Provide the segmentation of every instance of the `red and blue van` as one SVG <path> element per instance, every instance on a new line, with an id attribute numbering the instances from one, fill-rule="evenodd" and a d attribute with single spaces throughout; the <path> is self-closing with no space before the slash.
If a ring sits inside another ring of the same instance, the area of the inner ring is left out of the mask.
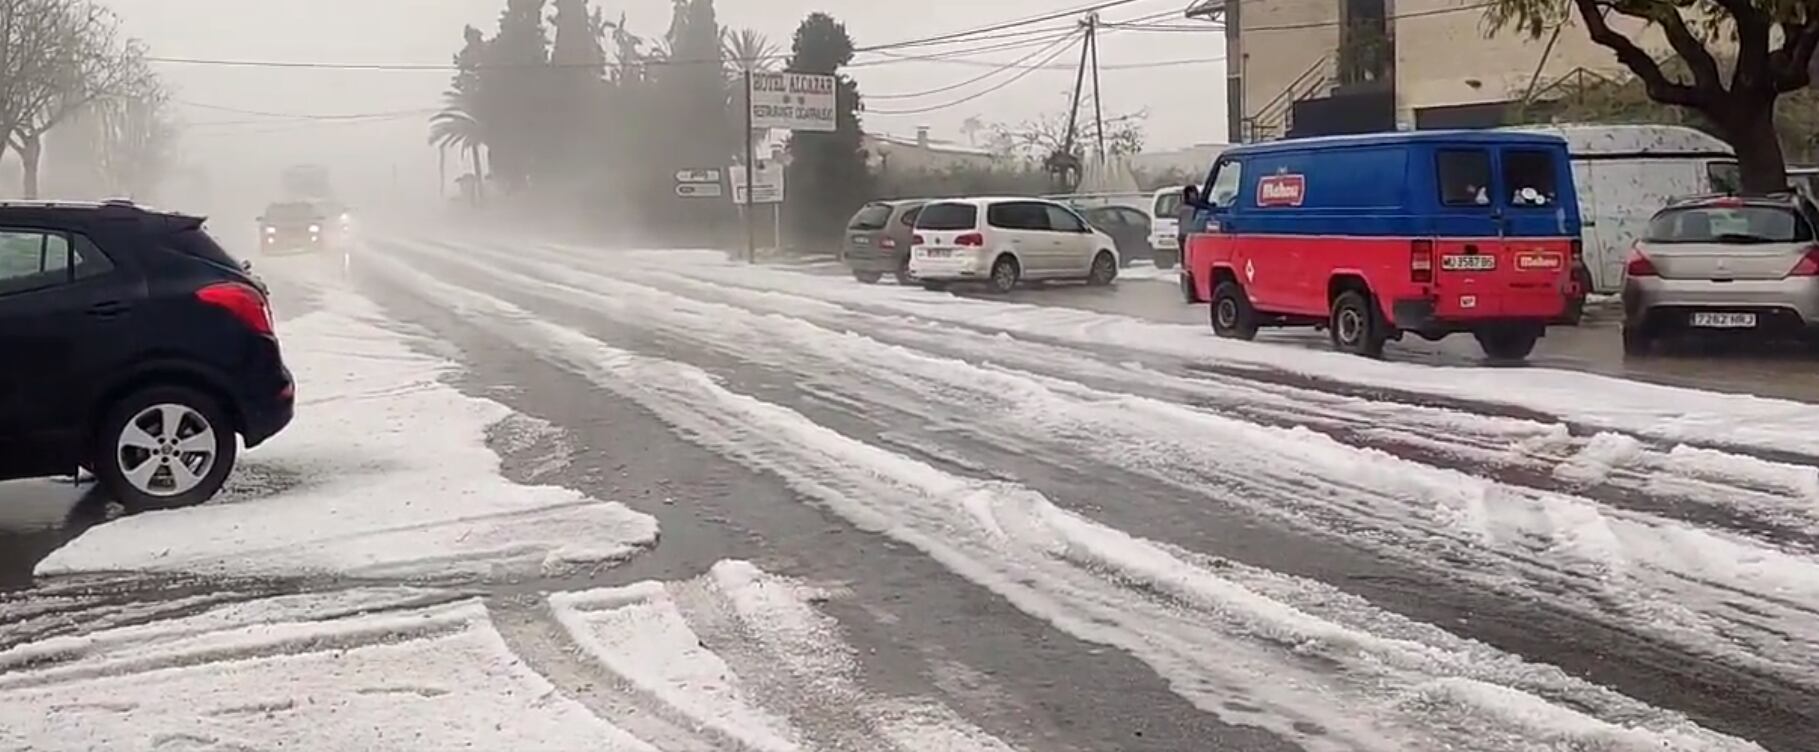
<path id="1" fill-rule="evenodd" d="M 1433 341 L 1455 333 L 1472 333 L 1493 359 L 1525 359 L 1550 323 L 1562 319 L 1573 291 L 1572 272 L 1581 262 L 1581 222 L 1566 142 L 1555 135 L 1503 131 L 1422 131 L 1288 140 L 1235 147 L 1222 154 L 1203 185 L 1187 189 L 1195 208 L 1181 282 L 1190 300 L 1211 302 L 1212 326 L 1220 336 L 1250 340 L 1261 326 L 1326 327 L 1337 350 L 1375 357 L 1387 342 L 1411 333 Z"/>

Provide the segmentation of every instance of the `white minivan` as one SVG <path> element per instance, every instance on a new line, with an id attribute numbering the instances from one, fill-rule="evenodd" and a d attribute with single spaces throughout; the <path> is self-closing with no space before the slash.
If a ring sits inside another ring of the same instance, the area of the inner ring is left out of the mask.
<path id="1" fill-rule="evenodd" d="M 1054 201 L 1035 198 L 1006 197 L 949 199 L 928 203 L 918 215 L 911 240 L 910 275 L 925 286 L 934 290 L 956 281 L 984 281 L 996 292 L 1010 292 L 1021 280 L 1080 280 L 1096 285 L 1109 284 L 1116 278 L 1120 264 L 1113 237 L 1090 226 L 1075 210 Z"/>
<path id="2" fill-rule="evenodd" d="M 1150 202 L 1151 230 L 1150 243 L 1154 253 L 1155 265 L 1161 269 L 1172 269 L 1181 259 L 1180 213 L 1183 202 L 1183 189 L 1179 186 L 1155 190 Z"/>
<path id="3" fill-rule="evenodd" d="M 1678 197 L 1738 191 L 1740 172 L 1733 150 L 1721 140 L 1693 128 L 1665 125 L 1550 125 L 1519 128 L 1561 136 L 1568 143 L 1583 226 L 1584 261 L 1592 292 L 1617 293 L 1623 288 L 1625 263 L 1632 245 L 1643 235 L 1655 213 Z"/>

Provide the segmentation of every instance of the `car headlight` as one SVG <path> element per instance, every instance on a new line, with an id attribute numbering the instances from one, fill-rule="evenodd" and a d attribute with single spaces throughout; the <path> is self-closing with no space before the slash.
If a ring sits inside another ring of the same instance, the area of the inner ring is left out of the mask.
<path id="1" fill-rule="evenodd" d="M 321 231 L 321 227 L 318 225 L 311 224 L 308 229 L 311 234 L 318 233 Z"/>
<path id="2" fill-rule="evenodd" d="M 274 227 L 269 227 L 264 228 L 265 235 L 273 235 L 277 234 L 277 229 Z"/>

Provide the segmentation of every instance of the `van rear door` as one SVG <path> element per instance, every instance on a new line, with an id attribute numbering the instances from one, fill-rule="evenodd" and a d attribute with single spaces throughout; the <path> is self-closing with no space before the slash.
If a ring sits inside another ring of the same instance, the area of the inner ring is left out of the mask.
<path id="1" fill-rule="evenodd" d="M 1505 315 L 1533 316 L 1553 306 L 1555 297 L 1563 301 L 1572 273 L 1573 240 L 1579 231 L 1569 219 L 1576 208 L 1569 157 L 1563 149 L 1551 149 L 1542 145 L 1512 145 L 1499 148 L 1500 204 L 1504 271 L 1497 276 L 1506 297 L 1500 308 Z"/>
<path id="2" fill-rule="evenodd" d="M 1434 281 L 1437 293 L 1436 314 L 1445 317 L 1482 315 L 1493 298 L 1492 279 L 1505 267 L 1496 197 L 1499 191 L 1495 184 L 1492 151 L 1489 147 L 1443 147 L 1434 153 L 1441 203 L 1433 252 Z"/>

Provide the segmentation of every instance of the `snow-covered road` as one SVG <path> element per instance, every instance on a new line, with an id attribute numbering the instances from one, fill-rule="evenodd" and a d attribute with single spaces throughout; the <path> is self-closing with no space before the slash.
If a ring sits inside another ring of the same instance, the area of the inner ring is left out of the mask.
<path id="1" fill-rule="evenodd" d="M 1819 716 L 1819 407 L 1555 371 L 1437 368 L 1214 340 L 1202 330 L 1076 310 L 967 299 L 732 262 L 705 252 L 613 252 L 561 244 L 394 237 L 376 241 L 351 264 L 271 269 L 314 307 L 280 328 L 305 399 L 297 426 L 249 459 L 250 471 L 298 481 L 187 510 L 122 519 L 91 529 L 38 564 L 40 588 L 0 597 L 0 749 L 349 747 L 569 749 L 815 749 L 1804 750 Z"/>

